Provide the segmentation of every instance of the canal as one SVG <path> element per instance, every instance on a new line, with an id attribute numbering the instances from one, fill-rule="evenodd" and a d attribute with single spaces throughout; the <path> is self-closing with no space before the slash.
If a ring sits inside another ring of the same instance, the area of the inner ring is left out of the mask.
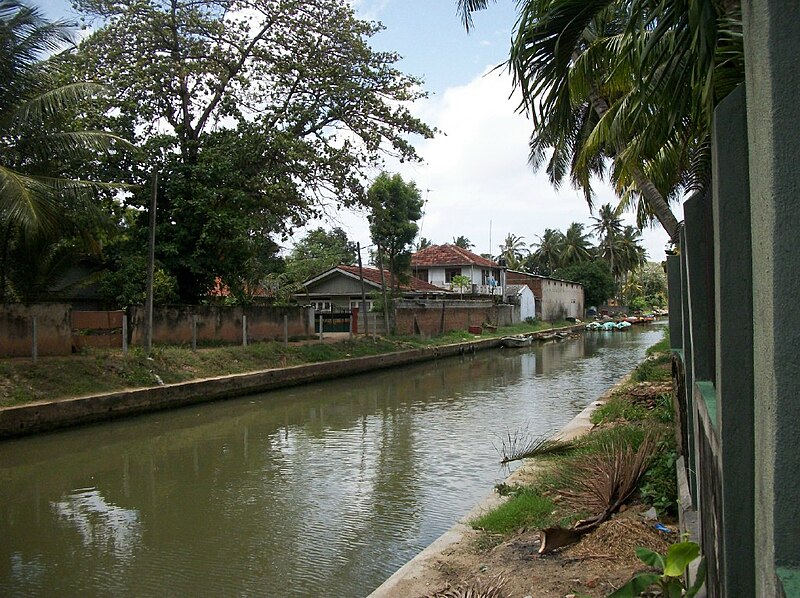
<path id="1" fill-rule="evenodd" d="M 364 596 L 447 529 L 509 473 L 498 465 L 501 437 L 522 429 L 538 434 L 556 431 L 643 358 L 645 349 L 662 338 L 662 325 L 617 332 L 593 332 L 527 349 L 501 349 L 360 376 L 0 443 L 0 596 L 108 595 L 117 596 Z"/>

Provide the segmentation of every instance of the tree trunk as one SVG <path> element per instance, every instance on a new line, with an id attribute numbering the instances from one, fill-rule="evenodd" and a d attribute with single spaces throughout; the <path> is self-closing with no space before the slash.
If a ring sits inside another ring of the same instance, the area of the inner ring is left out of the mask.
<path id="1" fill-rule="evenodd" d="M 645 175 L 640 166 L 631 166 L 634 182 L 642 197 L 673 242 L 678 242 L 679 224 L 664 197 L 652 182 Z M 608 102 L 595 91 L 590 94 L 590 100 L 593 108 L 600 118 L 609 110 Z M 615 148 L 617 154 L 621 153 L 622 147 L 619 142 Z"/>

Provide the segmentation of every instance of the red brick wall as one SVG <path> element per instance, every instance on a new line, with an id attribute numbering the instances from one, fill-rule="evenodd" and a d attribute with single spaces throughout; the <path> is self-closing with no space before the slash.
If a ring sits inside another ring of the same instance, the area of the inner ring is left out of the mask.
<path id="1" fill-rule="evenodd" d="M 506 274 L 506 284 L 513 285 L 525 285 L 529 287 L 537 299 L 542 299 L 542 282 L 541 278 L 535 278 L 527 276 L 526 275 L 508 271 Z"/>
<path id="2" fill-rule="evenodd" d="M 47 304 L 27 306 L 15 304 L 0 307 L 0 357 L 30 357 L 32 353 L 32 317 L 37 316 L 37 333 L 38 355 L 42 356 L 55 355 L 70 355 L 71 349 L 70 306 L 65 304 Z"/>
<path id="3" fill-rule="evenodd" d="M 197 341 L 217 340 L 237 344 L 242 342 L 242 316 L 247 315 L 248 341 L 279 340 L 284 336 L 283 315 L 288 317 L 288 337 L 303 337 L 313 334 L 313 329 L 309 326 L 308 309 L 300 307 L 279 307 L 263 306 L 235 307 L 187 306 L 166 307 L 154 308 L 153 323 L 153 342 L 171 344 L 190 343 L 192 332 L 192 314 L 197 316 Z M 132 307 L 132 344 L 144 344 L 144 335 L 146 318 L 144 307 Z"/>
<path id="4" fill-rule="evenodd" d="M 425 301 L 425 306 L 417 305 L 399 305 L 396 311 L 395 323 L 396 333 L 402 335 L 421 334 L 425 336 L 434 336 L 455 330 L 467 330 L 469 326 L 479 326 L 485 323 L 489 323 L 496 326 L 511 325 L 513 307 L 509 305 L 495 305 L 489 302 L 475 302 L 474 306 L 466 302 Z M 442 330 L 443 306 L 444 303 L 444 327 Z"/>

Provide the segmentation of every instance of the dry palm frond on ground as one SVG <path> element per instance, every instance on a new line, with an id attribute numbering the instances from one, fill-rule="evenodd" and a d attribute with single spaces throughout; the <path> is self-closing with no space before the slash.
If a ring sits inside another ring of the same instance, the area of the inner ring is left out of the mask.
<path id="1" fill-rule="evenodd" d="M 617 511 L 636 489 L 639 480 L 646 470 L 657 448 L 660 435 L 656 433 L 647 433 L 638 448 L 617 441 L 612 442 L 599 453 L 585 455 L 577 458 L 569 478 L 568 489 L 559 490 L 558 494 L 574 511 L 594 513 L 591 517 L 579 521 L 570 529 L 556 527 L 543 530 L 540 553 L 546 553 L 578 541 L 586 532 L 591 531 Z"/>
<path id="2" fill-rule="evenodd" d="M 478 581 L 472 584 L 465 585 L 461 585 L 454 587 L 448 584 L 445 588 L 427 596 L 424 598 L 506 598 L 507 594 L 504 591 L 504 582 L 502 578 L 497 578 L 488 582 Z"/>

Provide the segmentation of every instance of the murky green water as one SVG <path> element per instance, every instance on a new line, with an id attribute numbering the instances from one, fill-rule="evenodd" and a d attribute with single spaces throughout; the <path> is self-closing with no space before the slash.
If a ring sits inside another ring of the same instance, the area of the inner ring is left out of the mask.
<path id="1" fill-rule="evenodd" d="M 616 333 L 588 333 L 575 339 L 522 350 L 499 350 L 213 404 L 203 405 L 0 444 L 0 596 L 364 596 L 444 531 L 508 474 L 497 465 L 501 437 L 524 427 L 537 434 L 557 430 L 631 368 L 662 335 L 660 325 Z"/>

